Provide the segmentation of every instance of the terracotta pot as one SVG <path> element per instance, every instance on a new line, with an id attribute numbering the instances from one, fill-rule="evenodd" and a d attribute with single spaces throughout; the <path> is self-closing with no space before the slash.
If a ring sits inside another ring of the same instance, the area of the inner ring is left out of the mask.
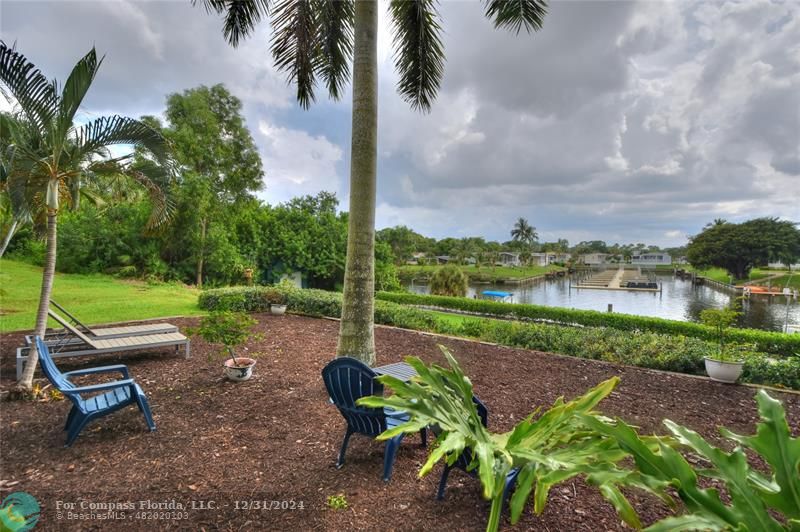
<path id="1" fill-rule="evenodd" d="M 236 357 L 236 363 L 229 358 L 224 361 L 224 366 L 223 368 L 225 376 L 230 380 L 239 382 L 247 380 L 251 378 L 253 368 L 256 363 L 255 359 L 244 357 Z"/>
<path id="2" fill-rule="evenodd" d="M 712 380 L 725 383 L 735 383 L 741 374 L 743 367 L 743 362 L 737 361 L 722 361 L 705 357 L 705 366 L 707 374 Z"/>
<path id="3" fill-rule="evenodd" d="M 271 304 L 270 307 L 270 312 L 275 315 L 281 315 L 285 314 L 287 306 L 283 305 Z"/>

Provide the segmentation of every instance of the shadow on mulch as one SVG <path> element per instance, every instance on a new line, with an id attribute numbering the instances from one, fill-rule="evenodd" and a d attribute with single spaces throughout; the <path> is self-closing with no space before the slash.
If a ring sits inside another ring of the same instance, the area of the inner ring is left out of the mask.
<path id="1" fill-rule="evenodd" d="M 85 430 L 70 449 L 63 448 L 63 426 L 69 402 L 0 402 L 0 497 L 17 490 L 33 494 L 42 506 L 40 530 L 192 529 L 197 530 L 278 529 L 282 530 L 415 529 L 482 530 L 490 507 L 480 496 L 479 482 L 459 472 L 452 473 L 444 502 L 434 500 L 441 465 L 425 479 L 415 476 L 427 456 L 414 437 L 407 438 L 400 449 L 391 483 L 381 481 L 383 446 L 362 437 L 352 438 L 344 469 L 336 470 L 333 463 L 344 432 L 343 419 L 328 402 L 319 372 L 335 353 L 338 322 L 307 317 L 258 315 L 262 339 L 247 346 L 259 356 L 253 380 L 236 384 L 222 380 L 220 361 L 207 359 L 212 349 L 199 338 L 192 339 L 192 358 L 187 360 L 172 353 L 76 358 L 58 361 L 64 371 L 87 365 L 126 363 L 149 397 L 158 431 L 149 433 L 139 412 L 132 407 L 102 419 Z M 379 364 L 391 363 L 413 354 L 425 360 L 443 362 L 436 343 L 446 344 L 460 361 L 479 395 L 489 407 L 491 430 L 506 431 L 537 407 L 550 405 L 560 394 L 571 398 L 612 375 L 620 376 L 622 383 L 601 407 L 606 414 L 620 416 L 647 432 L 664 433 L 660 420 L 669 418 L 715 439 L 720 424 L 740 433 L 753 431 L 757 418 L 754 389 L 599 362 L 435 337 L 410 331 L 377 328 L 376 337 Z M 555 487 L 542 517 L 526 512 L 516 530 L 623 530 L 611 506 L 579 480 Z M 14 353 L 22 334 L 0 335 L 0 369 L 8 387 L 14 374 Z M 656 500 L 633 494 L 635 505 L 647 524 L 669 513 Z M 792 428 L 800 426 L 800 396 L 772 393 L 784 401 Z M 336 511 L 326 508 L 327 496 L 344 494 L 349 507 Z M 194 319 L 169 320 L 182 328 L 196 323 Z"/>

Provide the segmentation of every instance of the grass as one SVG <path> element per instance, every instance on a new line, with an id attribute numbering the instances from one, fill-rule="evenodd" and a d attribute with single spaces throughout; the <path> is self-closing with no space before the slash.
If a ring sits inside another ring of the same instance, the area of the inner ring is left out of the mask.
<path id="1" fill-rule="evenodd" d="M 489 266 L 461 265 L 460 268 L 468 275 L 471 280 L 515 279 L 527 278 L 542 275 L 552 271 L 557 271 L 565 269 L 557 265 L 542 266 L 529 266 L 519 267 L 501 266 L 493 267 Z M 426 274 L 429 276 L 442 266 L 439 265 L 405 265 L 398 267 L 398 274 L 404 278 L 408 278 Z"/>
<path id="2" fill-rule="evenodd" d="M 728 284 L 731 280 L 730 274 L 724 268 L 711 268 L 703 270 L 692 268 L 690 265 L 685 268 L 689 271 L 694 271 L 699 275 L 715 281 Z M 758 268 L 753 268 L 750 273 L 748 281 L 756 281 L 775 274 L 780 273 L 773 270 L 762 269 Z M 740 281 L 734 281 L 734 284 L 740 284 L 744 281 L 738 280 Z"/>
<path id="3" fill-rule="evenodd" d="M 83 322 L 89 324 L 97 324 L 181 315 L 198 315 L 203 313 L 197 304 L 199 291 L 179 284 L 149 284 L 139 281 L 121 280 L 102 274 L 79 275 L 75 274 L 57 274 L 53 286 L 53 299 L 66 308 Z M 0 260 L 0 332 L 33 330 L 41 285 L 42 269 L 36 266 L 9 260 Z"/>
<path id="4" fill-rule="evenodd" d="M 800 272 L 789 275 L 784 275 L 777 277 L 773 278 L 758 284 L 766 285 L 768 282 L 774 289 L 782 289 L 787 286 L 793 289 L 800 289 Z M 788 279 L 788 285 L 786 284 Z"/>

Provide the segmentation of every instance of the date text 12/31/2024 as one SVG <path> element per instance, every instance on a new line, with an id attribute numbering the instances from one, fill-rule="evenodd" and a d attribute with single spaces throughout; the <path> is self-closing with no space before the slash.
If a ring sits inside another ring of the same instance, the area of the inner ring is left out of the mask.
<path id="1" fill-rule="evenodd" d="M 234 500 L 232 503 L 233 509 L 238 511 L 281 510 L 304 510 L 305 506 L 304 501 L 300 500 Z M 192 500 L 191 509 L 200 510 L 206 509 L 211 510 L 230 506 L 230 503 L 219 504 L 215 501 L 211 500 L 202 501 Z"/>

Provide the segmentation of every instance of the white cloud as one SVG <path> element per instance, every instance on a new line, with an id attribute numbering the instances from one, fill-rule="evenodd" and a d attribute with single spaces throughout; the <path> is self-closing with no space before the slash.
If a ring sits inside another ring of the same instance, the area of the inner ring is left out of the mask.
<path id="1" fill-rule="evenodd" d="M 342 150 L 323 136 L 311 136 L 307 132 L 273 125 L 261 120 L 258 125 L 258 134 L 256 140 L 261 149 L 261 154 L 266 176 L 265 178 L 266 190 L 260 194 L 263 199 L 271 203 L 283 202 L 300 195 L 316 194 L 320 189 L 340 194 L 342 186 L 336 168 L 337 164 L 342 158 Z"/>

